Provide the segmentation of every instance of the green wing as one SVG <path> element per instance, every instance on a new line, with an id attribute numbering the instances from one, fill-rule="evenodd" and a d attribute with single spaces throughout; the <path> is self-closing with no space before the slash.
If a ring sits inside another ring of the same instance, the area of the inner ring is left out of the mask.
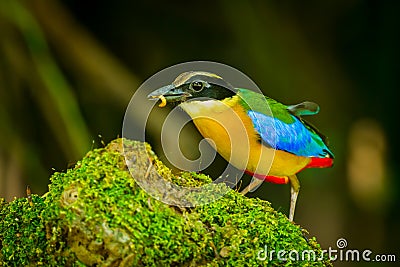
<path id="1" fill-rule="evenodd" d="M 292 123 L 295 121 L 291 114 L 288 110 L 288 106 L 278 102 L 275 100 L 263 95 L 253 91 L 246 89 L 238 89 L 238 95 L 241 99 L 241 104 L 247 111 L 251 110 L 262 114 L 268 116 L 273 117 L 282 121 L 286 123 Z"/>

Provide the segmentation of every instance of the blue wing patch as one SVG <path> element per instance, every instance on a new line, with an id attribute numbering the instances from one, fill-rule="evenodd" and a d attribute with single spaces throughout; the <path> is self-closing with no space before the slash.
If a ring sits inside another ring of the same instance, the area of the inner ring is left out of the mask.
<path id="1" fill-rule="evenodd" d="M 318 134 L 308 129 L 297 117 L 292 115 L 294 122 L 289 124 L 283 122 L 276 118 L 272 117 L 256 112 L 249 110 L 248 114 L 252 121 L 255 129 L 261 137 L 263 143 L 277 150 L 283 150 L 299 156 L 314 157 L 324 157 L 331 153 L 321 138 Z"/>

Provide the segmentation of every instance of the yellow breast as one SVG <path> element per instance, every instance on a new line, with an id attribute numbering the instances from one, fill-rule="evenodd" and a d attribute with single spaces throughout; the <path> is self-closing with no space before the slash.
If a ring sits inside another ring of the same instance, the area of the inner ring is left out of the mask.
<path id="1" fill-rule="evenodd" d="M 247 115 L 244 109 L 238 103 L 239 98 L 236 96 L 222 101 L 214 100 L 185 102 L 181 104 L 182 109 L 190 115 L 202 136 L 213 141 L 209 141 L 223 158 L 239 169 L 244 170 L 263 175 L 283 176 L 287 176 L 295 174 L 306 166 L 310 159 L 305 157 L 300 157 L 283 151 L 279 151 L 262 145 L 259 141 L 259 137 L 254 129 L 252 121 Z"/>

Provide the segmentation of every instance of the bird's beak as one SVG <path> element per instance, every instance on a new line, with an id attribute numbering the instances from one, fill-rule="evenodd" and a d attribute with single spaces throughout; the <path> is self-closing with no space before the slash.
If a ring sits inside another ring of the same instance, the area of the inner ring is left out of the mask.
<path id="1" fill-rule="evenodd" d="M 146 97 L 150 100 L 162 100 L 158 107 L 165 107 L 167 103 L 180 102 L 185 101 L 188 97 L 192 96 L 187 92 L 186 92 L 181 88 L 176 88 L 175 86 L 171 84 L 160 88 L 154 91 Z"/>

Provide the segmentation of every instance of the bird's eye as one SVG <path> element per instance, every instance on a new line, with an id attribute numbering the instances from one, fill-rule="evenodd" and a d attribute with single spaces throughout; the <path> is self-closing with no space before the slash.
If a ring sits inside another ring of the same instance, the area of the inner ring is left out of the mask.
<path id="1" fill-rule="evenodd" d="M 204 83 L 200 81 L 195 81 L 191 83 L 190 86 L 191 89 L 197 92 L 201 91 L 204 87 Z"/>

